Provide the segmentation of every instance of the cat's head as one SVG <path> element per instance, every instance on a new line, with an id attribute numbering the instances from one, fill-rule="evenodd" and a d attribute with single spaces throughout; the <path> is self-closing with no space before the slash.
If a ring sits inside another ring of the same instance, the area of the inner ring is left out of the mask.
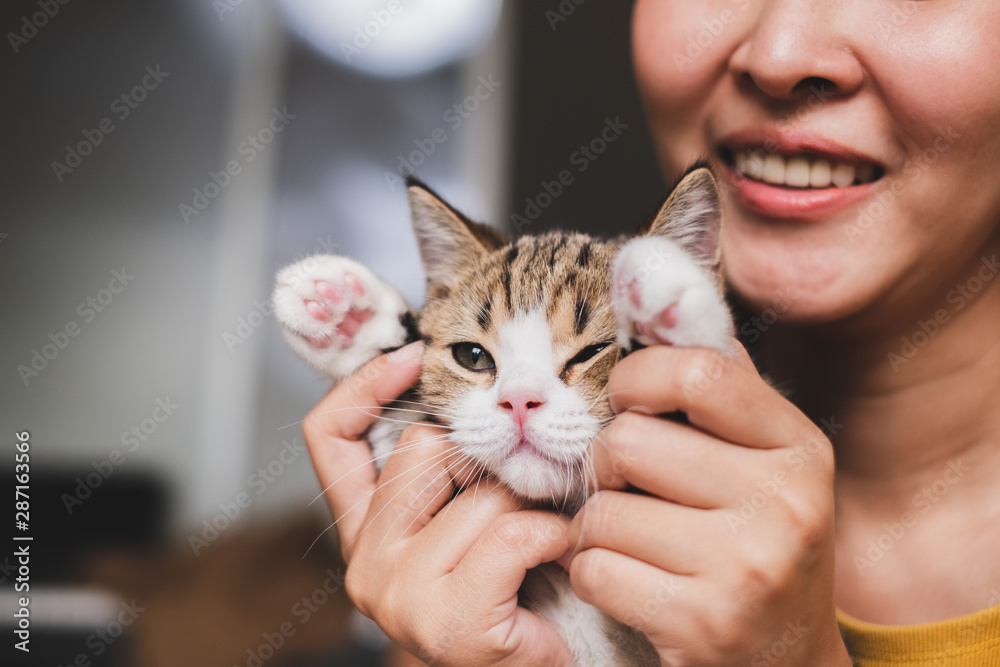
<path id="1" fill-rule="evenodd" d="M 623 353 L 616 340 L 618 327 L 611 299 L 611 269 L 622 240 L 608 241 L 577 233 L 554 232 L 508 240 L 487 226 L 470 221 L 421 184 L 412 180 L 408 190 L 412 214 L 427 278 L 427 293 L 418 328 L 426 343 L 419 392 L 440 421 L 451 428 L 450 440 L 481 470 L 494 475 L 519 495 L 568 509 L 577 507 L 587 495 L 590 442 L 612 416 L 605 389 L 610 371 Z M 688 173 L 645 233 L 667 236 L 704 257 L 707 264 L 718 265 L 718 191 L 710 171 L 703 169 Z"/>

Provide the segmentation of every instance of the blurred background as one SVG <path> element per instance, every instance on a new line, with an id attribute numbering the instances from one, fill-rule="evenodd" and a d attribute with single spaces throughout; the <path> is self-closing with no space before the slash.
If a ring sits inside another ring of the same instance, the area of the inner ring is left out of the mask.
<path id="1" fill-rule="evenodd" d="M 299 422 L 329 386 L 286 348 L 270 313 L 272 277 L 279 267 L 317 251 L 349 255 L 366 263 L 419 305 L 423 280 L 401 180 L 412 172 L 473 218 L 531 233 L 557 227 L 612 234 L 633 229 L 648 219 L 666 195 L 629 67 L 630 3 L 575 0 L 90 0 L 6 0 L 0 10 L 3 106 L 0 220 L 0 405 L 1 502 L 0 607 L 3 665 L 390 665 L 381 636 L 352 613 L 342 589 L 343 568 L 332 530 L 309 548 L 331 521 L 304 447 Z M 551 186 L 566 169 L 573 183 L 558 189 Z M 28 635 L 30 654 L 13 648 Z"/>

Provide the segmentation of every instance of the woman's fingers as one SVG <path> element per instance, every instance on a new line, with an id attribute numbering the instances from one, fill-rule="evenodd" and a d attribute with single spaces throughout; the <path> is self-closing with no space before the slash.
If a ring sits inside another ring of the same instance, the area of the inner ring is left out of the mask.
<path id="1" fill-rule="evenodd" d="M 593 548 L 574 557 L 569 570 L 571 583 L 580 600 L 596 606 L 618 620 L 646 633 L 670 624 L 684 623 L 684 615 L 678 612 L 684 609 L 687 600 L 699 598 L 695 590 L 703 588 L 704 584 L 696 578 L 668 572 L 630 556 L 604 548 Z"/>
<path id="2" fill-rule="evenodd" d="M 493 521 L 501 515 L 521 509 L 522 503 L 506 488 L 491 478 L 483 478 L 459 494 L 429 522 L 414 542 L 414 550 L 424 557 L 437 559 L 449 571 L 455 567 L 481 535 L 489 529 Z"/>
<path id="3" fill-rule="evenodd" d="M 721 481 L 741 479 L 747 466 L 758 464 L 753 451 L 722 442 L 692 427 L 656 417 L 630 412 L 620 415 L 594 439 L 592 446 L 594 471 L 601 489 L 624 489 L 631 485 L 662 498 L 692 507 L 712 509 L 726 505 L 743 492 L 741 487 Z"/>
<path id="4" fill-rule="evenodd" d="M 565 640 L 558 632 L 553 624 L 537 614 L 522 607 L 518 607 L 514 610 L 513 627 L 507 638 L 511 648 L 511 652 L 515 657 L 503 663 L 505 665 L 544 665 L 548 667 L 573 667 L 576 663 Z"/>
<path id="5" fill-rule="evenodd" d="M 418 341 L 389 354 L 377 357 L 337 384 L 332 389 L 310 412 L 306 421 L 316 434 L 318 442 L 331 439 L 357 440 L 382 411 L 378 408 L 394 400 L 406 390 L 414 385 L 419 376 L 423 343 Z"/>
<path id="6" fill-rule="evenodd" d="M 544 511 L 518 511 L 519 501 L 495 481 L 486 478 L 451 500 L 456 483 L 453 476 L 463 465 L 439 429 L 425 424 L 408 427 L 381 477 L 366 523 L 360 534 L 347 575 L 348 593 L 361 610 L 376 620 L 396 641 L 431 658 L 434 664 L 550 665 L 572 667 L 572 655 L 553 625 L 517 605 L 518 590 L 528 569 L 558 557 L 566 551 L 565 529 L 569 519 Z"/>
<path id="7" fill-rule="evenodd" d="M 568 517 L 540 510 L 525 510 L 503 514 L 495 518 L 474 542 L 463 559 L 450 575 L 450 585 L 455 587 L 455 593 L 465 599 L 474 594 L 490 600 L 504 600 L 509 598 L 516 604 L 517 592 L 528 570 L 541 564 L 555 560 L 567 551 L 566 533 L 570 521 Z M 491 576 L 483 577 L 488 572 Z"/>
<path id="8" fill-rule="evenodd" d="M 764 449 L 781 447 L 822 435 L 801 413 L 794 409 L 753 370 L 748 369 L 744 360 L 704 348 L 683 348 L 657 345 L 640 350 L 623 359 L 613 370 L 609 380 L 608 392 L 612 408 L 616 413 L 632 410 L 647 414 L 659 414 L 684 411 L 692 425 L 722 439 L 745 446 Z"/>
<path id="9" fill-rule="evenodd" d="M 414 343 L 392 354 L 380 356 L 367 364 L 349 378 L 338 384 L 316 405 L 303 422 L 303 431 L 318 478 L 338 524 L 338 530 L 345 544 L 355 539 L 367 513 L 377 476 L 369 444 L 359 438 L 382 410 L 372 408 L 389 403 L 414 384 L 419 377 L 422 343 Z"/>
<path id="10" fill-rule="evenodd" d="M 629 356 L 613 370 L 608 389 L 617 416 L 594 443 L 594 471 L 602 490 L 590 497 L 570 526 L 568 537 L 578 551 L 569 564 L 570 579 L 579 597 L 647 634 L 665 663 L 718 664 L 743 661 L 766 646 L 786 619 L 801 617 L 823 629 L 816 642 L 836 638 L 836 626 L 832 619 L 833 463 L 831 444 L 808 418 L 763 381 L 737 348 L 729 356 L 705 349 L 652 346 Z M 690 424 L 680 424 L 656 415 L 678 411 L 686 413 Z M 798 663 L 815 651 L 802 641 L 796 648 Z"/>
<path id="11" fill-rule="evenodd" d="M 591 497 L 570 524 L 567 535 L 568 542 L 574 551 L 582 553 L 591 548 L 598 547 L 625 554 L 663 570 L 682 575 L 696 574 L 707 569 L 719 559 L 718 546 L 730 536 L 722 514 L 664 502 L 656 497 L 613 491 L 599 491 Z M 657 526 L 656 531 L 638 530 L 631 524 L 637 517 L 644 517 L 649 523 Z"/>
<path id="12" fill-rule="evenodd" d="M 458 459 L 455 446 L 447 439 L 448 433 L 446 429 L 425 424 L 413 424 L 405 430 L 381 475 L 370 505 L 368 515 L 361 530 L 378 539 L 378 546 L 394 543 L 419 532 L 450 499 L 455 488 L 451 473 Z"/>

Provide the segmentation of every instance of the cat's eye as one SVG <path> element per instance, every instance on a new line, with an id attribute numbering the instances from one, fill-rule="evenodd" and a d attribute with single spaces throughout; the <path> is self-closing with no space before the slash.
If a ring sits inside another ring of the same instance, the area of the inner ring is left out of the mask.
<path id="1" fill-rule="evenodd" d="M 612 343 L 601 343 L 593 345 L 584 348 L 566 363 L 566 368 L 582 363 L 589 360 L 608 347 Z"/>
<path id="2" fill-rule="evenodd" d="M 452 345 L 452 351 L 455 361 L 461 365 L 471 370 L 478 371 L 483 371 L 495 369 L 495 363 L 492 357 L 482 346 L 477 343 L 469 342 L 463 342 Z"/>

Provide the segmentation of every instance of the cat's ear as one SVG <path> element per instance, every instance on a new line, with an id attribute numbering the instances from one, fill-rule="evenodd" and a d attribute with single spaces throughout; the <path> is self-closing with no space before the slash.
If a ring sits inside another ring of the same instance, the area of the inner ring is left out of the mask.
<path id="1" fill-rule="evenodd" d="M 716 273 L 721 262 L 720 244 L 721 222 L 721 201 L 716 179 L 706 163 L 699 163 L 690 168 L 674 189 L 656 216 L 647 234 L 667 238 L 677 243 Z"/>
<path id="2" fill-rule="evenodd" d="M 472 265 L 476 258 L 489 251 L 505 245 L 506 241 L 501 235 L 485 225 L 471 221 L 440 198 L 430 189 L 412 177 L 407 183 L 412 220 L 429 285 L 448 285 L 465 269 Z"/>

